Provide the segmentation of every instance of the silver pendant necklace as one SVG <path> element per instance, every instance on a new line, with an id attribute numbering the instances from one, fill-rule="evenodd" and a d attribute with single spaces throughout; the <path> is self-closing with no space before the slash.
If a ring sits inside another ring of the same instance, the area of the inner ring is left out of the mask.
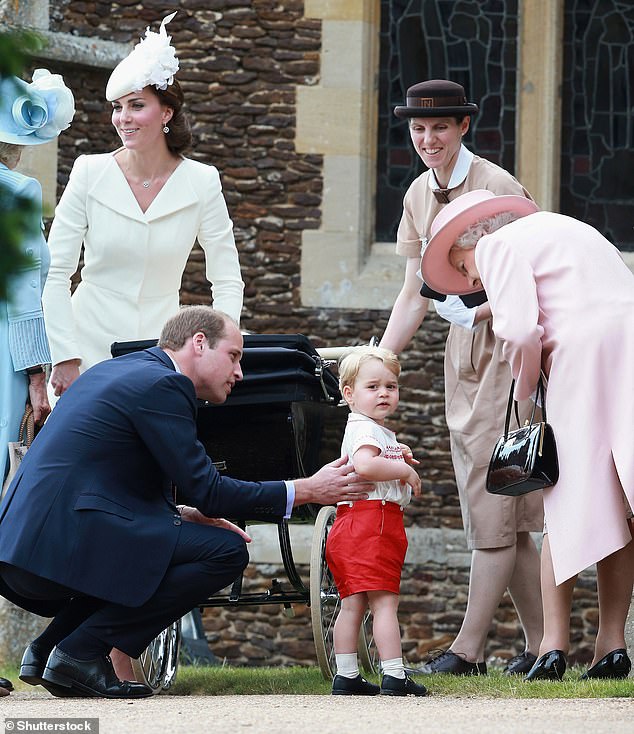
<path id="1" fill-rule="evenodd" d="M 142 183 L 143 188 L 148 189 L 150 185 L 150 181 L 148 180 L 144 181 Z"/>

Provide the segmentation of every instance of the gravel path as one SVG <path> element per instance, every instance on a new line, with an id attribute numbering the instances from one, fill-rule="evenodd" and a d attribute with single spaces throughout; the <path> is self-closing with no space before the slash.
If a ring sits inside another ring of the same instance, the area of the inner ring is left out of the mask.
<path id="1" fill-rule="evenodd" d="M 436 734 L 497 734 L 581 734 L 632 734 L 634 730 L 634 701 L 630 699 L 520 700 L 506 699 L 502 700 L 457 698 L 341 698 L 326 696 L 225 696 L 211 697 L 189 696 L 160 696 L 135 702 L 88 699 L 55 699 L 42 691 L 16 693 L 0 700 L 0 727 L 3 722 L 8 733 L 7 719 L 24 717 L 99 718 L 100 734 L 136 734 L 236 732 L 287 734 Z M 16 725 L 13 731 L 28 731 L 23 725 Z"/>

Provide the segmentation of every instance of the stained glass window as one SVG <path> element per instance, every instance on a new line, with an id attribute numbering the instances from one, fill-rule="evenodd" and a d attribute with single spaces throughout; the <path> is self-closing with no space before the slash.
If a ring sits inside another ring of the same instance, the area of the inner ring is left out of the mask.
<path id="1" fill-rule="evenodd" d="M 634 8 L 629 0 L 568 0 L 565 4 L 564 41 L 564 76 L 562 88 L 562 151 L 560 208 L 563 213 L 576 217 L 592 225 L 623 250 L 634 251 L 634 119 L 632 113 L 634 106 Z"/>
<path id="2" fill-rule="evenodd" d="M 436 78 L 447 78 L 464 85 L 469 101 L 477 101 L 480 111 L 464 141 L 473 151 L 513 172 L 514 164 L 517 49 L 517 0 L 381 0 L 381 11 L 379 98 L 379 130 L 377 172 L 376 241 L 394 241 L 401 214 L 404 193 L 414 178 L 426 170 L 410 143 L 407 124 L 393 115 L 394 106 L 404 103 L 406 88 L 420 81 Z"/>

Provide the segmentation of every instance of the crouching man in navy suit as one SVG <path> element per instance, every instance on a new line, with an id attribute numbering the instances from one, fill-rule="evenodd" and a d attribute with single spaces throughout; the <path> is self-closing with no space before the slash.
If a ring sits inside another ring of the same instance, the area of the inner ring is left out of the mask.
<path id="1" fill-rule="evenodd" d="M 220 476 L 196 436 L 196 397 L 218 404 L 224 402 L 241 375 L 242 336 L 236 324 L 227 316 L 202 305 L 184 308 L 164 326 L 158 347 L 102 362 L 84 373 L 63 396 L 29 450 L 0 507 L 0 595 L 34 613 L 54 618 L 46 629 L 25 651 L 19 678 L 34 685 L 41 684 L 54 695 L 135 698 L 152 694 L 144 684 L 118 680 L 107 653 L 114 647 L 136 658 L 160 631 L 235 579 L 249 562 L 244 539 L 232 525 L 207 519 L 226 517 L 273 520 L 289 515 L 293 506 L 309 502 L 328 504 L 365 498 L 368 487 L 340 459 L 320 469 L 314 476 L 293 481 L 246 482 Z M 186 506 L 178 509 L 172 495 L 172 482 Z"/>

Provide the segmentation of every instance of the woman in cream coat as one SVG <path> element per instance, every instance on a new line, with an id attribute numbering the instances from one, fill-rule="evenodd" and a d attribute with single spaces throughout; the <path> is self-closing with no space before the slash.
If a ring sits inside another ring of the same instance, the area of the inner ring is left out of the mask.
<path id="1" fill-rule="evenodd" d="M 222 193 L 217 169 L 186 158 L 181 154 L 191 143 L 190 126 L 183 112 L 183 93 L 174 77 L 179 65 L 165 28 L 176 13 L 164 18 L 158 34 L 147 29 L 144 38 L 115 69 L 107 84 L 106 97 L 112 104 L 112 122 L 123 146 L 111 153 L 78 157 L 66 188 L 57 207 L 48 242 L 52 259 L 43 298 L 44 314 L 53 363 L 49 392 L 52 399 L 65 393 L 82 371 L 109 357 L 112 342 L 157 338 L 165 322 L 178 310 L 181 278 L 196 239 L 205 252 L 206 276 L 212 287 L 213 306 L 239 321 L 242 304 L 243 284 L 230 220 Z M 112 659 L 120 679 L 134 678 L 128 657 L 113 649 Z M 82 246 L 85 256 L 80 283 L 71 297 L 71 278 L 78 267 Z"/>
<path id="2" fill-rule="evenodd" d="M 106 98 L 113 103 L 112 122 L 124 146 L 111 153 L 79 157 L 73 167 L 67 187 L 57 207 L 48 242 L 51 254 L 51 266 L 43 297 L 45 319 L 53 362 L 51 385 L 60 396 L 85 369 L 109 357 L 111 342 L 156 338 L 166 320 L 178 310 L 181 279 L 189 255 L 197 239 L 205 253 L 207 279 L 211 282 L 214 307 L 239 320 L 242 303 L 243 283 L 230 221 L 216 168 L 183 157 L 182 152 L 192 142 L 189 125 L 182 110 L 183 94 L 173 75 L 179 66 L 164 27 L 173 16 L 164 19 L 158 34 L 147 31 L 145 39 L 116 67 L 107 85 Z M 78 266 L 82 247 L 85 255 L 80 283 L 71 297 L 70 280 Z"/>
<path id="3" fill-rule="evenodd" d="M 634 548 L 630 507 L 634 506 L 634 385 L 634 277 L 617 250 L 593 227 L 569 217 L 537 210 L 534 204 L 519 196 L 495 196 L 490 192 L 477 189 L 458 198 L 445 207 L 432 223 L 432 237 L 422 259 L 422 275 L 432 288 L 444 293 L 463 294 L 485 288 L 492 309 L 494 334 L 503 341 L 503 353 L 516 380 L 515 399 L 523 400 L 533 395 L 542 369 L 548 379 L 547 410 L 557 444 L 560 472 L 557 484 L 543 491 L 546 526 L 542 555 L 542 590 L 544 609 L 544 634 L 538 658 L 526 680 L 561 678 L 566 670 L 572 596 L 577 573 L 596 563 L 599 600 L 599 623 L 593 662 L 584 678 L 627 678 L 631 664 L 625 648 L 624 628 L 634 582 Z"/>

